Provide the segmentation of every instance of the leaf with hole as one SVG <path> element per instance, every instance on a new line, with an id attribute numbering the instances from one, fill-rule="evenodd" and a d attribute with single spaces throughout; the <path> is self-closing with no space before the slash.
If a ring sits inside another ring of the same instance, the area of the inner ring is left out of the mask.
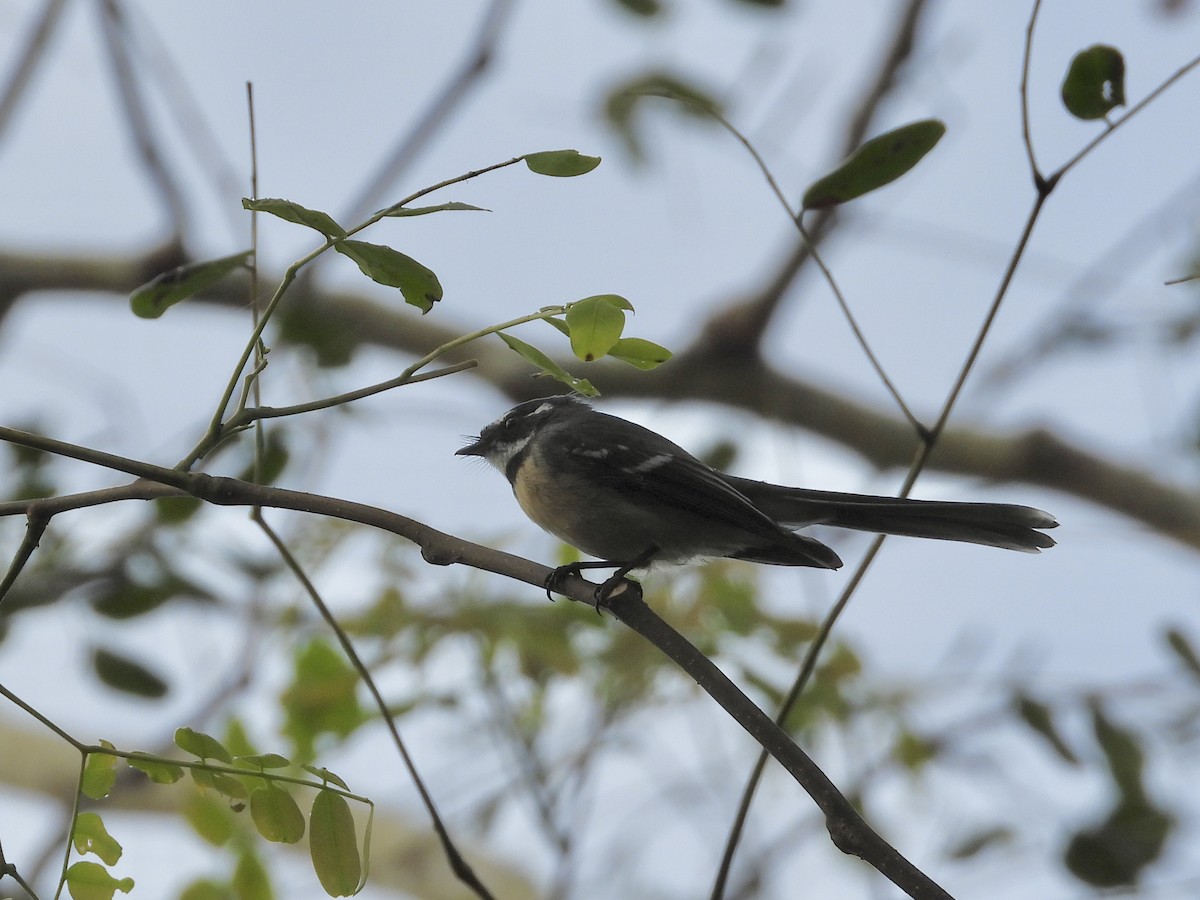
<path id="1" fill-rule="evenodd" d="M 803 210 L 814 210 L 839 205 L 885 186 L 908 172 L 936 145 L 947 129 L 942 121 L 930 119 L 911 123 L 867 141 L 834 171 L 816 181 L 805 191 L 802 202 Z"/>
<path id="2" fill-rule="evenodd" d="M 589 362 L 605 356 L 621 336 L 625 322 L 624 310 L 632 310 L 632 305 L 624 298 L 617 295 L 596 295 L 571 304 L 565 314 L 572 350 L 581 361 Z"/>
<path id="3" fill-rule="evenodd" d="M 442 299 L 443 290 L 435 273 L 410 257 L 389 247 L 360 241 L 346 240 L 334 245 L 336 250 L 354 261 L 365 275 L 382 285 L 399 288 L 406 302 L 426 313 L 431 310 L 434 304 Z"/>
<path id="4" fill-rule="evenodd" d="M 149 319 L 158 318 L 170 307 L 204 290 L 234 271 L 247 266 L 252 255 L 250 250 L 237 254 L 204 262 L 184 265 L 163 273 L 135 290 L 130 297 L 131 311 L 139 317 Z"/>
<path id="5" fill-rule="evenodd" d="M 1062 100 L 1069 113 L 1082 120 L 1103 119 L 1113 108 L 1125 105 L 1124 81 L 1125 73 L 1125 63 L 1121 52 L 1114 47 L 1096 44 L 1080 52 L 1072 59 L 1061 88 Z"/>

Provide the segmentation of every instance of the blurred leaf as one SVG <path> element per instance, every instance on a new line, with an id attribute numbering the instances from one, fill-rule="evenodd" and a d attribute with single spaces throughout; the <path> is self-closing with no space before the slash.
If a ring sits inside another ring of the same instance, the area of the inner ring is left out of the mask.
<path id="1" fill-rule="evenodd" d="M 908 124 L 867 141 L 834 171 L 814 182 L 804 193 L 802 204 L 804 210 L 821 209 L 841 204 L 883 187 L 910 171 L 938 142 L 945 133 L 946 127 L 941 121 L 930 119 Z"/>
<path id="2" fill-rule="evenodd" d="M 212 879 L 202 878 L 189 883 L 179 895 L 179 900 L 240 900 L 232 897 L 230 889 L 225 885 Z"/>
<path id="3" fill-rule="evenodd" d="M 278 753 L 266 753 L 241 756 L 235 757 L 235 763 L 240 766 L 247 766 L 259 769 L 265 769 L 283 768 L 291 765 L 291 761 Z"/>
<path id="4" fill-rule="evenodd" d="M 1167 644 L 1193 676 L 1200 678 L 1200 658 L 1189 640 L 1179 629 L 1169 628 L 1166 633 Z"/>
<path id="5" fill-rule="evenodd" d="M 81 812 L 76 816 L 72 832 L 72 843 L 77 853 L 81 854 L 92 853 L 109 866 L 115 865 L 120 860 L 122 853 L 122 847 L 107 831 L 99 815 L 92 812 Z"/>
<path id="6" fill-rule="evenodd" d="M 272 198 L 260 198 L 256 199 L 242 198 L 243 209 L 268 213 L 290 222 L 306 226 L 319 232 L 328 238 L 343 237 L 347 232 L 330 216 L 324 212 L 308 209 L 298 204 L 288 200 Z"/>
<path id="7" fill-rule="evenodd" d="M 84 768 L 81 783 L 81 790 L 84 795 L 92 799 L 101 799 L 107 796 L 115 783 L 117 757 L 104 753 L 93 752 L 88 754 Z M 109 749 L 115 749 L 113 744 L 105 740 L 100 740 L 99 746 Z"/>
<path id="8" fill-rule="evenodd" d="M 660 14 L 663 10 L 663 4 L 657 0 L 615 0 L 618 6 L 635 15 L 648 18 Z"/>
<path id="9" fill-rule="evenodd" d="M 577 378 L 569 373 L 541 351 L 517 338 L 501 332 L 497 335 L 513 350 L 545 374 L 569 386 L 578 393 L 588 397 L 598 396 L 599 392 L 585 379 Z"/>
<path id="10" fill-rule="evenodd" d="M 1174 824 L 1171 816 L 1147 803 L 1120 803 L 1104 821 L 1094 828 L 1078 832 L 1071 839 L 1064 853 L 1064 862 L 1069 871 L 1082 881 L 1095 887 L 1106 888 L 1137 884 L 1142 871 L 1159 857 Z"/>
<path id="11" fill-rule="evenodd" d="M 193 497 L 162 497 L 152 501 L 155 514 L 157 521 L 163 525 L 174 526 L 182 525 L 190 520 L 203 505 L 203 501 Z"/>
<path id="12" fill-rule="evenodd" d="M 527 154 L 524 159 L 528 168 L 534 173 L 554 177 L 573 177 L 589 173 L 600 164 L 602 158 L 584 155 L 573 149 L 550 151 Z"/>
<path id="13" fill-rule="evenodd" d="M 620 337 L 625 323 L 624 311 L 633 309 L 625 298 L 614 295 L 596 295 L 571 304 L 566 311 L 565 320 L 568 327 L 572 350 L 579 359 L 588 363 L 606 355 Z"/>
<path id="14" fill-rule="evenodd" d="M 609 356 L 619 359 L 639 369 L 648 370 L 653 369 L 670 359 L 673 354 L 665 348 L 650 341 L 633 337 L 622 337 L 615 342 L 608 352 Z"/>
<path id="15" fill-rule="evenodd" d="M 1092 705 L 1093 728 L 1097 741 L 1105 755 L 1115 783 L 1124 800 L 1128 802 L 1143 800 L 1144 792 L 1142 777 L 1144 765 L 1144 756 L 1137 734 L 1112 723 L 1098 702 Z"/>
<path id="16" fill-rule="evenodd" d="M 92 666 L 101 682 L 113 689 L 135 696 L 147 699 L 158 699 L 166 695 L 168 688 L 168 683 L 140 662 L 115 651 L 102 648 L 94 648 L 92 655 Z"/>
<path id="17" fill-rule="evenodd" d="M 343 316 L 332 315 L 310 307 L 301 296 L 292 299 L 300 301 L 282 305 L 276 316 L 282 340 L 312 348 L 321 367 L 340 367 L 349 363 L 355 349 L 359 346 L 361 337 Z"/>
<path id="18" fill-rule="evenodd" d="M 445 211 L 480 211 L 491 212 L 487 209 L 460 202 L 449 202 L 433 206 L 413 208 L 403 207 L 392 207 L 387 210 L 386 217 L 408 217 L 425 215 Z"/>
<path id="19" fill-rule="evenodd" d="M 368 719 L 357 699 L 358 675 L 335 649 L 324 640 L 312 639 L 296 650 L 292 682 L 282 694 L 281 700 L 285 716 L 283 732 L 292 741 L 299 759 L 311 759 L 315 751 L 315 741 L 322 735 L 331 734 L 340 739 L 346 738 Z"/>
<path id="20" fill-rule="evenodd" d="M 148 776 L 152 782 L 159 784 L 168 784 L 175 783 L 183 777 L 183 768 L 177 764 L 154 757 L 150 754 L 144 753 L 137 753 L 127 759 L 128 766 Z"/>
<path id="21" fill-rule="evenodd" d="M 209 261 L 184 265 L 163 273 L 134 291 L 130 298 L 132 312 L 139 317 L 149 319 L 158 318 L 170 307 L 198 293 L 237 269 L 246 267 L 251 257 L 251 250 Z"/>
<path id="22" fill-rule="evenodd" d="M 231 885 L 237 900 L 272 900 L 274 893 L 271 887 L 269 876 L 258 856 L 247 848 L 242 848 L 234 870 Z"/>
<path id="23" fill-rule="evenodd" d="M 682 76 L 662 71 L 649 71 L 615 86 L 611 89 L 605 103 L 605 115 L 610 124 L 624 141 L 631 156 L 640 161 L 645 155 L 642 139 L 638 129 L 636 116 L 646 97 L 676 100 L 676 111 L 704 120 L 713 121 L 713 113 L 720 113 L 720 104 L 709 94 Z"/>
<path id="24" fill-rule="evenodd" d="M 250 798 L 251 817 L 260 835 L 267 840 L 278 843 L 296 843 L 303 837 L 305 830 L 305 822 L 304 817 L 297 803 L 289 792 L 275 785 L 269 783 L 252 791 Z"/>
<path id="25" fill-rule="evenodd" d="M 1050 708 L 1023 693 L 1018 693 L 1014 700 L 1019 717 L 1027 726 L 1044 739 L 1061 758 L 1074 765 L 1079 765 L 1079 759 L 1063 738 L 1054 723 Z"/>
<path id="26" fill-rule="evenodd" d="M 199 836 L 213 846 L 224 846 L 239 831 L 239 821 L 226 802 L 209 794 L 193 792 L 184 805 L 184 818 Z"/>
<path id="27" fill-rule="evenodd" d="M 185 727 L 181 727 L 174 733 L 174 742 L 181 749 L 202 760 L 215 760 L 228 764 L 232 764 L 232 755 L 218 740 L 207 734 Z"/>
<path id="28" fill-rule="evenodd" d="M 354 261 L 365 275 L 382 285 L 399 288 L 406 302 L 427 314 L 443 296 L 443 289 L 435 273 L 410 257 L 387 246 L 352 240 L 343 240 L 333 246 L 336 250 Z"/>
<path id="29" fill-rule="evenodd" d="M 1011 829 L 1003 826 L 997 826 L 968 834 L 951 847 L 948 854 L 953 859 L 963 860 L 969 859 L 994 846 L 1011 844 L 1015 836 Z"/>
<path id="30" fill-rule="evenodd" d="M 326 893 L 334 897 L 351 895 L 357 891 L 361 876 L 361 863 L 352 813 L 345 797 L 328 790 L 321 790 L 314 800 L 310 816 L 310 850 L 314 869 Z"/>
<path id="31" fill-rule="evenodd" d="M 1125 105 L 1124 83 L 1125 63 L 1122 54 L 1114 47 L 1097 44 L 1080 52 L 1072 59 L 1062 85 L 1061 92 L 1063 103 L 1071 114 L 1082 120 L 1092 120 L 1104 118 L 1113 108 Z"/>
<path id="32" fill-rule="evenodd" d="M 253 460 L 237 475 L 240 480 L 266 485 L 274 484 L 283 472 L 290 458 L 286 433 L 283 429 L 273 428 L 267 432 L 262 453 L 256 465 Z"/>
<path id="33" fill-rule="evenodd" d="M 70 865 L 65 874 L 65 883 L 73 900 L 112 900 L 116 892 L 129 893 L 135 885 L 132 878 L 115 879 L 102 865 L 88 861 L 80 861 Z"/>
<path id="34" fill-rule="evenodd" d="M 929 762 L 937 758 L 939 747 L 935 741 L 921 736 L 907 729 L 903 729 L 895 742 L 892 752 L 893 757 L 903 766 L 911 771 L 916 772 L 920 770 Z"/>

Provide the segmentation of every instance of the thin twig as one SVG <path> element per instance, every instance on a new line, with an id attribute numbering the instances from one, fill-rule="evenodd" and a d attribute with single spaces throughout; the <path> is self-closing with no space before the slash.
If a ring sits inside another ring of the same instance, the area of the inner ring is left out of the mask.
<path id="1" fill-rule="evenodd" d="M 62 19 L 62 14 L 67 0 L 47 0 L 42 9 L 41 14 L 31 29 L 22 51 L 15 59 L 7 80 L 0 92 L 0 139 L 13 119 L 13 114 L 32 78 L 35 68 L 46 56 L 49 43 Z"/>

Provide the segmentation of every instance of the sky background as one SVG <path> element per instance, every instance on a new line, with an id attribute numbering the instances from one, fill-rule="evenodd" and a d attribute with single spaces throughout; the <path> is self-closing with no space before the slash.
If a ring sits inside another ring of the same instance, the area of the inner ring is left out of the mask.
<path id="1" fill-rule="evenodd" d="M 638 166 L 600 116 L 606 89 L 638 72 L 662 68 L 686 74 L 727 101 L 730 118 L 752 139 L 790 198 L 833 165 L 849 98 L 859 94 L 899 6 L 875 0 L 811 1 L 774 15 L 730 2 L 676 2 L 661 22 L 644 23 L 602 0 L 519 2 L 500 39 L 493 68 L 377 208 L 419 187 L 523 153 L 570 146 L 605 159 L 584 179 L 541 179 L 516 166 L 437 195 L 493 210 L 385 221 L 365 238 L 398 247 L 439 273 L 446 297 L 432 315 L 468 329 L 596 293 L 622 293 L 638 308 L 630 332 L 681 349 L 711 312 L 751 291 L 796 239 L 749 155 L 729 136 L 659 105 L 643 112 L 648 158 Z M 1195 289 L 1163 285 L 1188 271 L 1196 240 L 1200 77 L 1187 77 L 1071 174 L 1050 200 L 979 367 L 980 376 L 1024 347 L 1072 304 L 1129 327 L 1135 338 L 1105 353 L 1064 354 L 999 386 L 971 383 L 953 420 L 998 430 L 1044 426 L 1108 458 L 1151 469 L 1172 483 L 1196 485 L 1197 356 L 1186 347 L 1174 353 L 1153 339 L 1156 323 L 1195 306 Z M 249 190 L 245 81 L 255 84 L 260 191 L 341 216 L 459 61 L 477 26 L 483 3 L 364 2 L 347 7 L 299 0 L 290 4 L 146 3 L 130 7 L 135 30 L 186 82 L 219 147 L 225 187 L 217 194 L 196 137 L 168 132 L 190 196 L 189 250 L 198 258 L 244 249 L 249 229 L 237 199 Z M 931 417 L 963 361 L 1034 197 L 1020 135 L 1018 87 L 1028 4 L 935 3 L 909 73 L 872 132 L 930 116 L 945 120 L 949 134 L 913 174 L 847 210 L 845 227 L 823 252 L 876 352 L 914 410 Z M 1017 671 L 1045 689 L 1127 678 L 1162 666 L 1161 629 L 1171 623 L 1199 638 L 1197 555 L 1120 517 L 1044 488 L 976 483 L 926 474 L 915 496 L 1017 501 L 1058 515 L 1058 547 L 1037 557 L 934 542 L 890 541 L 840 625 L 883 670 L 916 682 L 968 663 L 978 676 Z M 154 322 L 133 319 L 121 297 L 63 294 L 26 296 L 0 330 L 0 422 L 38 421 L 55 437 L 170 463 L 193 444 L 239 353 L 249 325 L 230 311 L 183 307 Z M 170 227 L 129 147 L 91 4 L 74 3 L 28 98 L 0 137 L 0 245 L 5 251 L 130 253 L 160 241 Z M 457 377 L 361 402 L 356 418 L 313 417 L 320 448 L 289 486 L 372 502 L 446 530 L 549 560 L 554 545 L 521 517 L 504 480 L 452 452 L 510 404 L 478 381 Z M 1032 130 L 1039 162 L 1052 170 L 1101 128 L 1071 119 L 1057 98 L 1062 74 L 1075 51 L 1101 41 L 1125 52 L 1128 96 L 1136 101 L 1196 53 L 1200 24 L 1195 12 L 1163 17 L 1150 2 L 1079 2 L 1045 3 L 1031 63 Z M 844 449 L 719 408 L 622 402 L 604 405 L 698 450 L 721 436 L 743 441 L 738 473 L 809 486 L 883 493 L 896 491 L 903 473 L 876 473 Z M 887 409 L 888 400 L 821 281 L 811 272 L 798 280 L 766 340 L 771 363 Z M 0 655 L 0 677 L 45 711 L 87 728 L 110 727 L 118 709 L 81 710 L 74 700 L 88 673 L 50 634 L 85 639 L 82 625 L 49 617 L 23 625 Z M 282 352 L 266 378 L 267 402 L 278 405 L 386 379 L 405 363 L 372 349 L 348 368 L 314 376 Z M 772 606 L 821 613 L 846 580 L 841 573 L 772 573 Z M 278 269 L 315 246 L 305 229 L 263 220 L 260 233 L 263 268 Z M 0 68 L 9 65 L 39 4 L 0 1 Z M 222 646 L 223 636 L 193 640 L 186 617 L 166 627 L 184 669 Z M 320 281 L 386 299 L 346 259 L 322 266 Z M 836 548 L 852 566 L 867 539 L 836 535 Z M 531 324 L 518 335 L 560 350 L 554 331 Z M 110 483 L 107 475 L 79 468 L 74 487 Z M 213 542 L 228 547 L 251 538 L 237 524 Z M 171 104 L 155 93 L 155 117 L 165 126 Z M 101 517 L 78 515 L 78 528 L 104 530 Z"/>

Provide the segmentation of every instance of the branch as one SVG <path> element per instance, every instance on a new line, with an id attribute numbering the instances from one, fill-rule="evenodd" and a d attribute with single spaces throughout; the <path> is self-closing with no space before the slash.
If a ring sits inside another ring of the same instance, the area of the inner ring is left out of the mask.
<path id="1" fill-rule="evenodd" d="M 766 713 L 756 707 L 712 662 L 642 603 L 640 588 L 630 582 L 630 587 L 608 601 L 609 608 L 618 619 L 651 642 L 698 682 L 738 723 L 793 776 L 825 814 L 827 827 L 835 845 L 842 851 L 862 858 L 913 898 L 949 898 L 948 894 L 873 831 L 819 768 Z M 367 504 L 199 473 L 187 473 L 0 426 L 0 439 L 22 446 L 88 462 L 158 482 L 215 505 L 288 509 L 356 522 L 404 537 L 418 545 L 425 560 L 434 565 L 460 564 L 500 574 L 542 589 L 553 570 L 522 558 L 488 548 L 439 531 L 417 521 Z M 562 580 L 555 590 L 577 602 L 594 603 L 596 585 L 576 576 Z M 22 501 L 25 513 L 32 518 L 43 516 L 45 500 Z"/>

